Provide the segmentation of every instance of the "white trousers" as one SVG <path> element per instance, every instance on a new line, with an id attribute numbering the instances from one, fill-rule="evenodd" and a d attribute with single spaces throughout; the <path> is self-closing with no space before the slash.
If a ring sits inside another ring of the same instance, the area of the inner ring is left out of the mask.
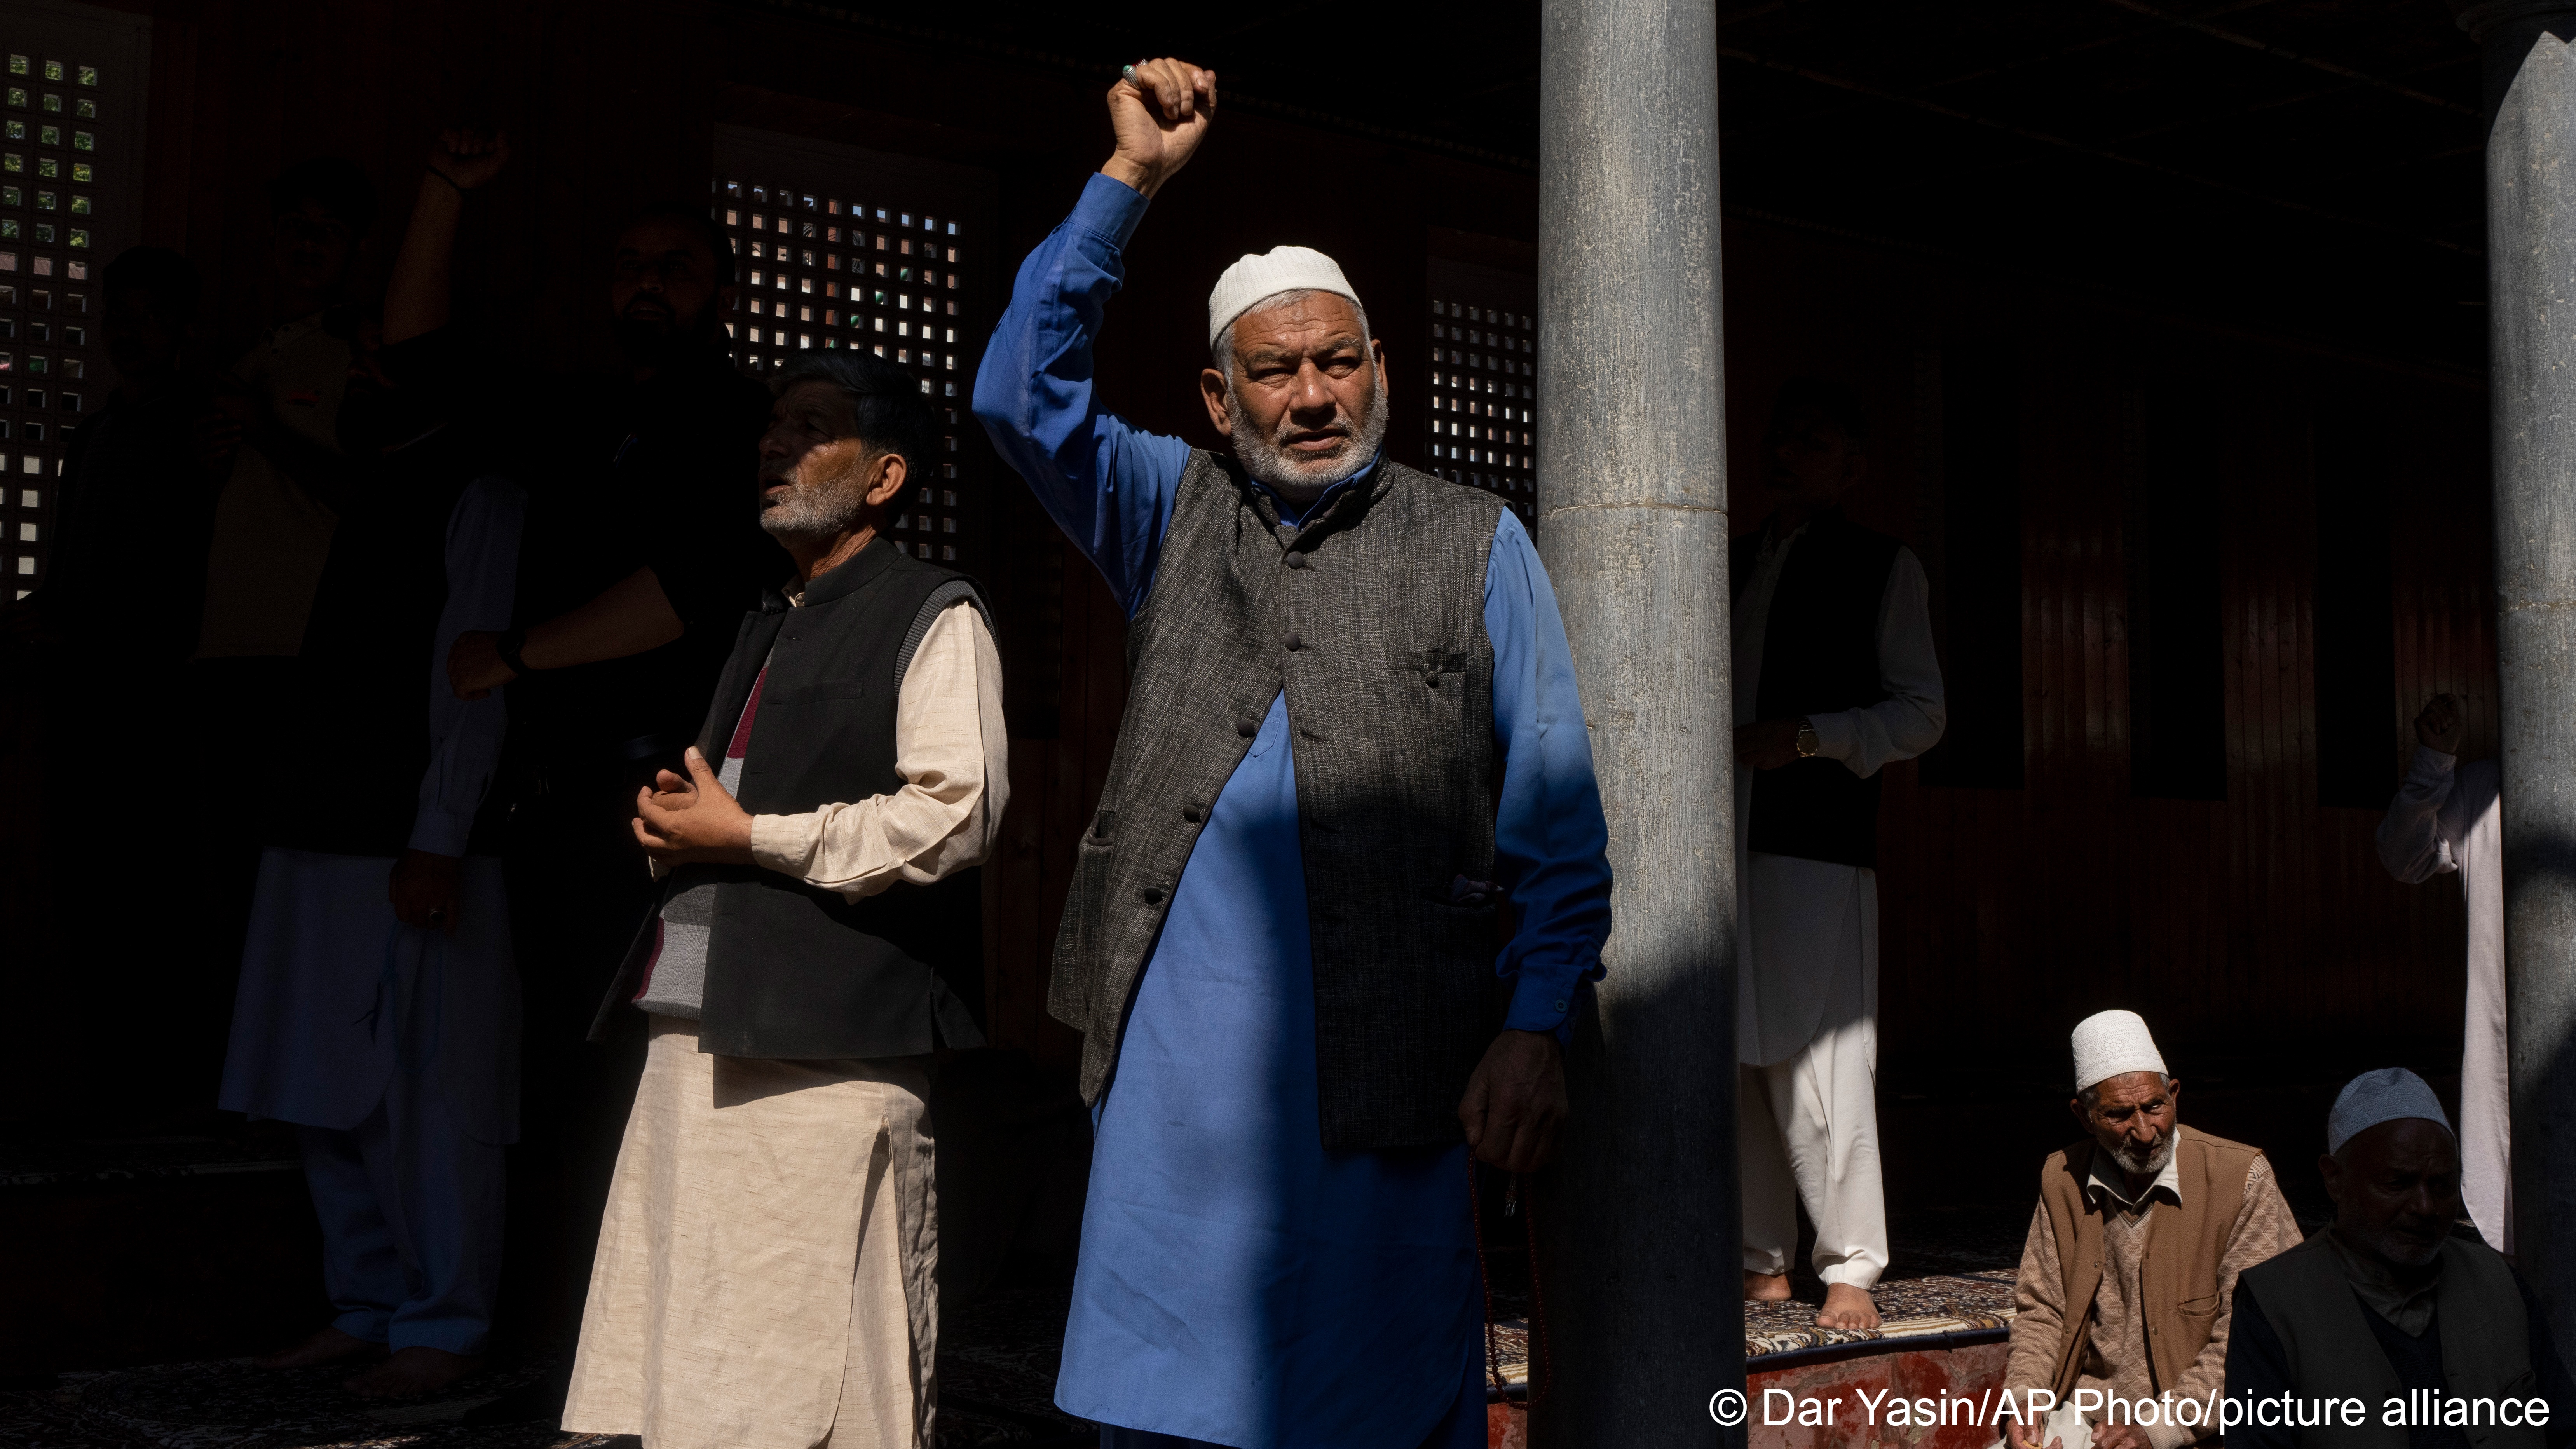
<path id="1" fill-rule="evenodd" d="M 1817 1231 L 1811 1263 L 1822 1280 L 1869 1289 L 1886 1270 L 1889 1254 L 1875 1107 L 1876 910 L 1873 872 L 1753 854 L 1747 874 L 1748 932 L 1754 939 L 1750 965 L 1771 989 L 1754 1007 L 1775 1006 L 1788 982 L 1823 990 L 1806 1044 L 1765 1065 L 1739 1062 L 1739 1138 L 1745 1270 L 1774 1275 L 1786 1272 L 1797 1238 L 1797 1209 L 1802 1202 Z"/>

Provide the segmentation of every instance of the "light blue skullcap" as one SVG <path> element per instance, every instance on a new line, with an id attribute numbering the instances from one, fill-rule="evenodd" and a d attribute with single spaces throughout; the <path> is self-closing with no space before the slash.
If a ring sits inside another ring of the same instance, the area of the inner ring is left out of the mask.
<path id="1" fill-rule="evenodd" d="M 2327 1133 L 2328 1153 L 2336 1152 L 2356 1134 L 2385 1122 L 2416 1117 L 2437 1123 L 2447 1132 L 2456 1134 L 2434 1091 L 2415 1073 L 2399 1066 L 2361 1073 L 2343 1088 L 2330 1112 Z"/>

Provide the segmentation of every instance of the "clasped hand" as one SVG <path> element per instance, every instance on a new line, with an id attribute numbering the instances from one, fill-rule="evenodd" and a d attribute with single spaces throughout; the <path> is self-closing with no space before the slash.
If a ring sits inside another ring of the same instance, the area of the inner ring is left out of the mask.
<path id="1" fill-rule="evenodd" d="M 667 864 L 696 863 L 751 864 L 751 817 L 725 788 L 700 751 L 692 745 L 684 755 L 688 778 L 667 770 L 658 772 L 654 788 L 638 790 L 636 819 L 631 823 L 636 837 L 652 857 Z"/>

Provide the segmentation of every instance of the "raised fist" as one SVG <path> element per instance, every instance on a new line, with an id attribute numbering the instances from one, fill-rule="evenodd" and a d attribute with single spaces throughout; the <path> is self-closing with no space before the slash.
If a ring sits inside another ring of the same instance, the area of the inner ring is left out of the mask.
<path id="1" fill-rule="evenodd" d="M 1102 171 L 1149 197 L 1188 161 L 1206 134 L 1216 103 L 1216 74 L 1177 59 L 1161 58 L 1136 63 L 1107 93 L 1117 149 Z"/>
<path id="2" fill-rule="evenodd" d="M 427 166 L 462 191 L 471 191 L 488 183 L 504 168 L 510 156 L 505 132 L 458 128 L 443 130 L 427 157 Z"/>
<path id="3" fill-rule="evenodd" d="M 2430 701 L 2414 722 L 2418 741 L 2426 747 L 2442 753 L 2455 755 L 2459 753 L 2465 731 L 2465 718 L 2459 700 L 2445 692 Z"/>

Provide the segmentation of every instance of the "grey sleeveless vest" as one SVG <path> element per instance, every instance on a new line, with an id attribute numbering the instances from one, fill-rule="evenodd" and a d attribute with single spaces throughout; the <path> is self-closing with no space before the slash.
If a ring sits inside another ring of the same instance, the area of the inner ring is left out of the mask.
<path id="1" fill-rule="evenodd" d="M 2371 1411 L 2367 1425 L 2309 1431 L 2305 1440 L 2374 1449 L 2403 1449 L 2410 1439 L 2406 1428 L 2385 1424 L 2381 1410 L 2388 1401 L 2406 1398 L 2397 1371 L 2373 1334 L 2363 1306 L 2322 1234 L 2244 1271 L 2239 1282 L 2252 1293 L 2282 1342 L 2298 1395 L 2309 1398 L 2361 1398 Z M 2447 1395 L 2472 1400 L 2528 1399 L 2539 1392 L 2525 1306 L 2509 1265 L 2485 1243 L 2455 1237 L 2445 1241 L 2435 1309 Z M 2462 1427 L 2472 1449 L 2539 1449 L 2547 1437 L 2540 1428 L 2487 1423 Z"/>
<path id="2" fill-rule="evenodd" d="M 1276 695 L 1286 690 L 1312 944 L 1322 1145 L 1339 1150 L 1446 1144 L 1461 1139 L 1456 1104 L 1496 1029 L 1496 908 L 1491 893 L 1459 886 L 1492 880 L 1494 849 L 1493 653 L 1483 627 L 1484 579 L 1500 501 L 1389 462 L 1297 530 L 1280 525 L 1272 499 L 1216 455 L 1197 450 L 1183 475 L 1148 603 L 1128 627 L 1130 693 L 1098 813 L 1082 840 L 1053 962 L 1050 1013 L 1086 1034 L 1081 1091 L 1095 1103 L 1113 1073 L 1127 1009 L 1199 831 Z"/>

